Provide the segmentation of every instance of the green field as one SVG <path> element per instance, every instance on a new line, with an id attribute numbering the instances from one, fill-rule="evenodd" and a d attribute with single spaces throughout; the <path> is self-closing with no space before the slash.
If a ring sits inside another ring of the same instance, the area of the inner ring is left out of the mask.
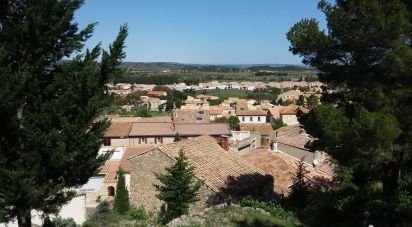
<path id="1" fill-rule="evenodd" d="M 241 99 L 247 98 L 248 94 L 248 91 L 242 90 L 234 90 L 230 89 L 226 90 L 217 89 L 215 90 L 211 90 L 197 91 L 196 94 L 203 94 L 215 96 L 219 97 L 222 100 L 224 100 L 228 98 L 229 97 L 234 97 L 243 98 Z M 250 94 L 250 91 L 249 92 Z"/>

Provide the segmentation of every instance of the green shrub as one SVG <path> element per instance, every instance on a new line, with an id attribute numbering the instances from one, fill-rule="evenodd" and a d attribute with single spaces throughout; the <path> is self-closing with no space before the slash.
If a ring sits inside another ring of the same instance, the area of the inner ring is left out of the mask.
<path id="1" fill-rule="evenodd" d="M 243 207 L 247 207 L 258 208 L 262 209 L 269 213 L 273 216 L 281 220 L 289 222 L 298 222 L 298 220 L 295 213 L 288 211 L 283 208 L 278 204 L 271 204 L 264 202 L 258 201 L 249 196 L 242 198 L 241 202 L 240 200 L 240 205 Z"/>
<path id="2" fill-rule="evenodd" d="M 132 208 L 128 211 L 126 215 L 127 215 L 128 219 L 133 220 L 147 220 L 148 216 L 144 208 L 142 207 L 138 208 Z"/>

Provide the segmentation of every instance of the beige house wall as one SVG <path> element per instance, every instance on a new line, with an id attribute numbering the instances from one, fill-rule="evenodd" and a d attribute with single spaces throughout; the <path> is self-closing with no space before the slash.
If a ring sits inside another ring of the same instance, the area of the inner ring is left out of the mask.
<path id="1" fill-rule="evenodd" d="M 299 122 L 296 115 L 283 115 L 281 116 L 283 123 L 285 123 L 287 125 L 294 125 L 299 124 Z"/>
<path id="2" fill-rule="evenodd" d="M 130 142 L 129 143 L 129 138 L 112 138 L 110 142 L 111 142 L 111 146 L 114 147 L 118 147 L 129 146 Z"/>

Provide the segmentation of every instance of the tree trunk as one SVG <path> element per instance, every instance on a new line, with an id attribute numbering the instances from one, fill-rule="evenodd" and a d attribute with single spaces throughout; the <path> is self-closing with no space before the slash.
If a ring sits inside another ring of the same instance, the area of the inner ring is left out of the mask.
<path id="1" fill-rule="evenodd" d="M 18 226 L 21 227 L 31 227 L 31 211 L 29 210 L 24 210 L 26 211 L 19 212 L 18 217 L 17 215 L 18 222 Z"/>

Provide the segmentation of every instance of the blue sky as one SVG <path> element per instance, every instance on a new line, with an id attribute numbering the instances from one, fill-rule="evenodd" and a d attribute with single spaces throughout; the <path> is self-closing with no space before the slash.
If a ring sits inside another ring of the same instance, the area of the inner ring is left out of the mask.
<path id="1" fill-rule="evenodd" d="M 93 46 L 101 40 L 105 48 L 114 39 L 121 24 L 127 23 L 129 27 L 129 35 L 126 41 L 126 61 L 136 61 L 145 62 L 162 61 L 186 63 L 221 64 L 301 64 L 301 59 L 288 51 L 289 45 L 285 34 L 291 26 L 303 18 L 317 18 L 323 27 L 325 23 L 323 14 L 317 8 L 317 0 L 116 0 L 86 0 L 84 5 L 75 13 L 75 20 L 81 28 L 92 22 L 98 22 L 93 37 L 88 40 L 86 46 Z"/>

